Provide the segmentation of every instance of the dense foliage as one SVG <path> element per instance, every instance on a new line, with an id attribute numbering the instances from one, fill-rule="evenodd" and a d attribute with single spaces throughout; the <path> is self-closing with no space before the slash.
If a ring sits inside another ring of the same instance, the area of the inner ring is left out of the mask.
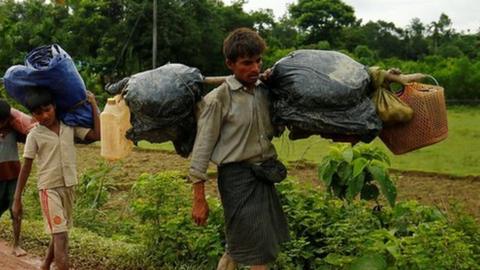
<path id="1" fill-rule="evenodd" d="M 142 232 L 142 238 L 146 246 L 146 256 L 152 259 L 148 262 L 158 269 L 168 266 L 194 265 L 201 269 L 214 269 L 219 257 L 223 254 L 222 237 L 223 233 L 223 214 L 218 200 L 209 200 L 210 210 L 208 224 L 204 227 L 197 226 L 192 222 L 191 213 L 191 187 L 187 184 L 179 173 L 166 172 L 158 175 L 143 174 L 132 188 L 134 196 L 132 204 L 133 210 L 144 225 Z"/>
<path id="2" fill-rule="evenodd" d="M 157 45 L 156 66 L 171 62 L 179 62 L 200 68 L 205 75 L 222 75 L 227 73 L 221 52 L 222 40 L 230 30 L 243 26 L 256 28 L 267 41 L 269 49 L 265 58 L 265 66 L 270 66 L 290 51 L 301 48 L 328 49 L 349 53 L 363 64 L 402 68 L 406 72 L 427 72 L 437 78 L 441 85 L 445 86 L 448 99 L 480 99 L 480 93 L 477 88 L 480 84 L 479 49 L 480 39 L 478 29 L 460 33 L 455 30 L 448 15 L 442 14 L 437 21 L 422 22 L 417 18 L 412 18 L 411 22 L 404 30 L 387 21 L 363 22 L 355 17 L 355 10 L 342 1 L 302 0 L 290 5 L 287 13 L 280 19 L 275 19 L 271 10 L 263 10 L 247 13 L 242 8 L 245 1 L 239 0 L 228 6 L 217 0 L 158 0 Z M 86 0 L 64 1 L 28 0 L 24 1 L 5 0 L 0 2 L 0 74 L 12 65 L 22 63 L 26 54 L 35 47 L 56 42 L 72 55 L 89 89 L 100 95 L 105 84 L 135 73 L 152 68 L 152 1 L 128 0 Z"/>
<path id="3" fill-rule="evenodd" d="M 480 251 L 480 228 L 473 218 L 453 209 L 449 216 L 435 208 L 424 206 L 412 201 L 398 202 L 393 208 L 385 207 L 380 211 L 373 211 L 372 206 L 362 201 L 345 202 L 333 198 L 316 187 L 299 180 L 288 179 L 277 186 L 288 218 L 291 240 L 285 244 L 280 255 L 271 269 L 387 269 L 479 269 Z M 217 198 L 208 198 L 211 212 L 207 226 L 201 227 L 195 226 L 190 218 L 191 204 L 191 190 L 183 175 L 176 172 L 165 172 L 156 175 L 145 174 L 140 176 L 124 203 L 129 209 L 127 214 L 119 214 L 119 209 L 109 207 L 99 210 L 97 219 L 77 214 L 91 208 L 97 192 L 87 192 L 79 198 L 80 203 L 76 205 L 76 226 L 71 234 L 70 254 L 76 269 L 136 269 L 214 269 L 217 261 L 223 252 L 223 220 L 221 206 Z M 42 232 L 43 227 L 41 222 L 28 219 L 25 223 L 23 236 L 29 251 L 48 244 L 48 236 Z M 90 181 L 110 175 L 102 164 L 97 168 L 85 172 L 80 188 L 85 188 Z M 10 238 L 10 222 L 0 222 L 0 238 Z M 101 216 L 105 216 L 109 223 L 102 224 Z M 114 192 L 97 187 L 104 193 Z M 32 205 L 26 205 L 26 209 L 36 208 Z M 129 215 L 122 219 L 118 215 Z"/>

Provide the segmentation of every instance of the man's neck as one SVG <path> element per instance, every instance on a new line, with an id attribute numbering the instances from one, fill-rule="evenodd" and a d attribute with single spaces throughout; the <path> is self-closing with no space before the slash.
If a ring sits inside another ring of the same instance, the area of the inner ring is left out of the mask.
<path id="1" fill-rule="evenodd" d="M 44 126 L 57 134 L 59 134 L 60 124 L 60 123 L 58 119 L 54 119 L 56 120 L 50 125 L 48 126 Z"/>
<path id="2" fill-rule="evenodd" d="M 253 92 L 254 88 L 255 90 L 256 84 L 257 83 L 249 84 L 248 84 L 243 81 L 239 79 L 234 75 L 234 78 L 243 86 L 250 91 Z"/>
<path id="3" fill-rule="evenodd" d="M 248 93 L 253 95 L 254 94 L 255 86 L 248 88 L 250 87 L 244 86 L 246 87 L 242 90 Z"/>

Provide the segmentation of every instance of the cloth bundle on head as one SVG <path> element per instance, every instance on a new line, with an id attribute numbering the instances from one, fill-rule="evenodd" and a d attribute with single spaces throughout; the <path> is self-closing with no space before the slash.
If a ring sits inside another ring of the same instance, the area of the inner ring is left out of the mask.
<path id="1" fill-rule="evenodd" d="M 57 44 L 36 47 L 26 56 L 25 65 L 16 65 L 9 68 L 4 75 L 4 84 L 7 91 L 15 100 L 25 106 L 25 97 L 28 91 L 32 91 L 32 88 L 40 87 L 49 89 L 54 98 L 56 105 L 58 116 L 65 124 L 72 126 L 93 127 L 92 110 L 90 104 L 86 102 L 86 88 L 84 82 L 76 68 L 72 58 Z"/>
<path id="2" fill-rule="evenodd" d="M 156 69 L 146 71 L 121 80 L 117 83 L 106 87 L 106 91 L 112 94 L 123 93 L 125 99 L 130 110 L 132 127 L 127 133 L 127 137 L 136 143 L 140 140 L 146 140 L 150 142 L 157 143 L 172 141 L 178 154 L 185 157 L 192 151 L 196 133 L 196 122 L 194 113 L 195 105 L 205 93 L 202 86 L 203 77 L 198 69 L 180 64 L 167 64 Z"/>
<path id="3" fill-rule="evenodd" d="M 359 141 L 369 142 L 377 136 L 382 128 L 382 123 L 376 113 L 374 105 L 369 97 L 371 93 L 369 88 L 370 78 L 366 67 L 343 54 L 335 51 L 311 50 L 297 50 L 275 63 L 270 77 L 267 83 L 272 90 L 273 112 L 273 124 L 285 125 L 290 129 L 290 139 L 304 138 L 314 134 L 340 141 Z"/>

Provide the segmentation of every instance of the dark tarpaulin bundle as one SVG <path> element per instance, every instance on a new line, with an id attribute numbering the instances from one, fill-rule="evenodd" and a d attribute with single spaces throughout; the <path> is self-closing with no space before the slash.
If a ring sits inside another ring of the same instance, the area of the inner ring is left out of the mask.
<path id="1" fill-rule="evenodd" d="M 117 83 L 107 87 L 106 91 L 113 95 L 122 91 L 130 111 L 132 127 L 127 133 L 127 137 L 136 143 L 140 140 L 146 140 L 150 142 L 157 143 L 172 141 L 178 154 L 185 157 L 192 151 L 196 133 L 196 122 L 194 114 L 195 103 L 204 95 L 202 84 L 203 77 L 198 69 L 179 64 L 167 64 L 156 69 L 143 72 L 121 80 Z"/>
<path id="2" fill-rule="evenodd" d="M 74 126 L 93 127 L 92 110 L 90 105 L 86 100 L 86 88 L 83 80 L 78 72 L 72 59 L 58 44 L 52 44 L 35 48 L 26 56 L 25 65 L 16 65 L 9 68 L 4 75 L 4 82 L 7 92 L 17 101 L 25 106 L 25 97 L 28 91 L 32 91 L 31 88 L 36 87 L 44 87 L 50 90 L 55 100 L 58 116 L 67 125 Z"/>
<path id="3" fill-rule="evenodd" d="M 320 135 L 327 138 L 354 140 L 369 142 L 375 138 L 382 128 L 382 124 L 376 113 L 374 105 L 368 96 L 370 90 L 369 86 L 370 78 L 366 67 L 339 52 L 318 50 L 299 50 L 291 53 L 277 62 L 267 83 L 272 89 L 273 97 L 273 120 L 275 124 L 285 125 L 290 129 L 290 139 L 304 138 L 314 134 Z"/>

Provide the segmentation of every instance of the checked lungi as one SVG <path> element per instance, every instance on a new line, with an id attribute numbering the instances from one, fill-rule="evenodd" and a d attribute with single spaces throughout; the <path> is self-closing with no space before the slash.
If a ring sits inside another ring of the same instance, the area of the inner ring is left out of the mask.
<path id="1" fill-rule="evenodd" d="M 281 244 L 289 239 L 288 234 L 288 230 L 286 218 L 281 206 L 274 184 L 257 178 L 254 175 L 249 163 L 244 162 L 224 164 L 218 167 L 218 186 L 224 210 L 227 248 L 227 252 L 237 263 L 245 265 L 261 265 L 269 263 L 275 260 L 280 249 Z"/>

